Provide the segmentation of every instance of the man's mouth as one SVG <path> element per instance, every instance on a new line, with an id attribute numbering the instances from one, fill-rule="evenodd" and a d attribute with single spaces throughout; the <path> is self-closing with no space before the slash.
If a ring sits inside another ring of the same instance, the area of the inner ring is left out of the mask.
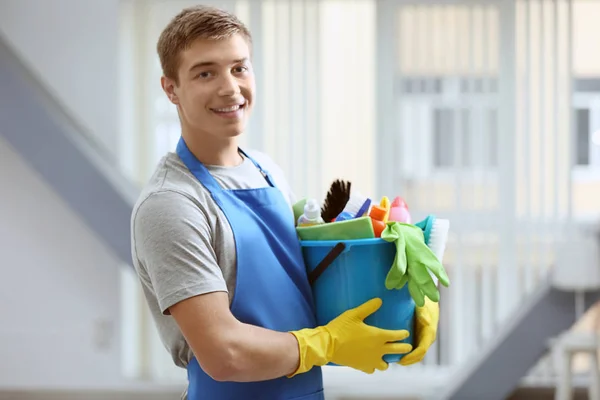
<path id="1" fill-rule="evenodd" d="M 211 108 L 212 111 L 219 114 L 225 114 L 234 113 L 238 111 L 243 109 L 247 103 L 243 102 L 245 103 L 240 103 L 228 106 L 216 108 Z"/>
<path id="2" fill-rule="evenodd" d="M 227 112 L 231 112 L 239 110 L 242 106 L 243 105 L 235 105 L 231 106 L 222 108 L 216 108 L 212 111 L 225 113 Z"/>
<path id="3" fill-rule="evenodd" d="M 227 119 L 231 121 L 240 120 L 244 117 L 244 111 L 247 104 L 246 100 L 244 102 L 239 103 L 222 107 L 211 108 L 210 110 L 216 115 L 223 118 Z"/>

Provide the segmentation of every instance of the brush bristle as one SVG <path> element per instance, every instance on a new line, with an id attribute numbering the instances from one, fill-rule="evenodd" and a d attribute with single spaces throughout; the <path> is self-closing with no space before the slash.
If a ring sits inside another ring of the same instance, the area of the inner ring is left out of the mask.
<path id="1" fill-rule="evenodd" d="M 324 221 L 329 222 L 338 216 L 343 210 L 350 198 L 351 182 L 340 180 L 338 179 L 333 182 L 328 193 L 327 194 L 321 211 L 321 215 Z"/>
<path id="2" fill-rule="evenodd" d="M 357 191 L 356 193 L 352 193 L 344 209 L 353 216 L 360 217 L 357 214 L 365 203 L 368 198 Z"/>
<path id="3" fill-rule="evenodd" d="M 443 263 L 443 257 L 445 252 L 449 231 L 449 220 L 445 219 L 439 219 L 435 219 L 435 220 L 431 230 L 428 246 L 432 251 L 441 263 Z"/>

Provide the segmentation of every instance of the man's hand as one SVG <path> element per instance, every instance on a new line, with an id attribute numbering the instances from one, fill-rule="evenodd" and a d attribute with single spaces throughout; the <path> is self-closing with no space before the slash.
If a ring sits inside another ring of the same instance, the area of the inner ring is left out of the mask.
<path id="1" fill-rule="evenodd" d="M 406 366 L 420 362 L 425 356 L 428 350 L 435 341 L 436 339 L 439 320 L 439 304 L 426 298 L 424 307 L 417 307 L 415 312 L 416 316 L 415 331 L 415 346 L 413 351 L 402 358 L 399 362 L 399 364 Z"/>
<path id="2" fill-rule="evenodd" d="M 355 308 L 346 311 L 324 326 L 292 332 L 299 339 L 300 365 L 293 375 L 309 370 L 314 366 L 321 366 L 331 362 L 336 364 L 350 367 L 370 374 L 377 370 L 385 371 L 389 365 L 381 358 L 386 354 L 407 354 L 413 349 L 410 344 L 395 342 L 408 338 L 409 332 L 405 330 L 386 330 L 365 324 L 364 319 L 379 309 L 382 304 L 381 298 L 374 298 Z"/>

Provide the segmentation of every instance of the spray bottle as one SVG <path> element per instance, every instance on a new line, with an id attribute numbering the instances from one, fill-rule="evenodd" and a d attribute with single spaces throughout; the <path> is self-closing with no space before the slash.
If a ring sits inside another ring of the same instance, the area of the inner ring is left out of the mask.
<path id="1" fill-rule="evenodd" d="M 411 224 L 411 216 L 407 205 L 403 198 L 398 195 L 393 201 L 390 208 L 389 215 L 389 221 L 392 221 Z"/>
<path id="2" fill-rule="evenodd" d="M 304 207 L 304 213 L 298 218 L 297 225 L 298 227 L 303 226 L 309 226 L 316 225 L 325 223 L 321 216 L 321 210 L 319 204 L 316 199 L 308 199 Z"/>
<path id="3" fill-rule="evenodd" d="M 386 226 L 386 222 L 384 222 L 385 217 L 386 213 L 386 209 L 378 205 L 373 205 L 369 213 L 371 220 L 374 232 L 376 238 L 380 238 L 382 233 Z"/>

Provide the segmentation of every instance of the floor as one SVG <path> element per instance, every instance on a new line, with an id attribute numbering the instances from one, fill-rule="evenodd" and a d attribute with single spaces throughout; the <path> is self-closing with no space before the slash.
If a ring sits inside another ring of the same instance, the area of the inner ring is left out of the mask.
<path id="1" fill-rule="evenodd" d="M 554 400 L 554 389 L 520 389 L 510 397 L 506 400 Z M 588 399 L 587 390 L 581 389 L 576 389 L 572 400 L 591 400 L 593 399 Z"/>
<path id="2" fill-rule="evenodd" d="M 20 392 L 12 392 L 4 391 L 0 393 L 0 400 L 104 400 L 108 399 L 113 400 L 180 400 L 179 394 L 172 391 L 167 391 L 163 392 L 157 391 L 151 393 L 145 392 L 140 393 L 126 392 L 62 392 L 58 391 L 54 392 L 49 391 L 39 392 L 34 391 Z M 551 389 L 520 389 L 506 400 L 554 400 L 554 391 Z M 342 397 L 334 400 L 421 400 L 416 398 L 381 398 L 373 399 L 353 397 Z M 587 391 L 583 390 L 576 390 L 573 400 L 588 400 Z"/>
<path id="3" fill-rule="evenodd" d="M 505 400 L 554 400 L 554 389 L 519 389 L 510 397 Z M 572 400 L 599 400 L 597 399 L 588 399 L 587 390 L 577 389 L 574 394 Z M 372 399 L 374 400 L 421 400 L 416 398 L 400 398 L 394 397 L 382 398 Z M 355 397 L 343 397 L 334 400 L 372 400 L 370 399 Z"/>

